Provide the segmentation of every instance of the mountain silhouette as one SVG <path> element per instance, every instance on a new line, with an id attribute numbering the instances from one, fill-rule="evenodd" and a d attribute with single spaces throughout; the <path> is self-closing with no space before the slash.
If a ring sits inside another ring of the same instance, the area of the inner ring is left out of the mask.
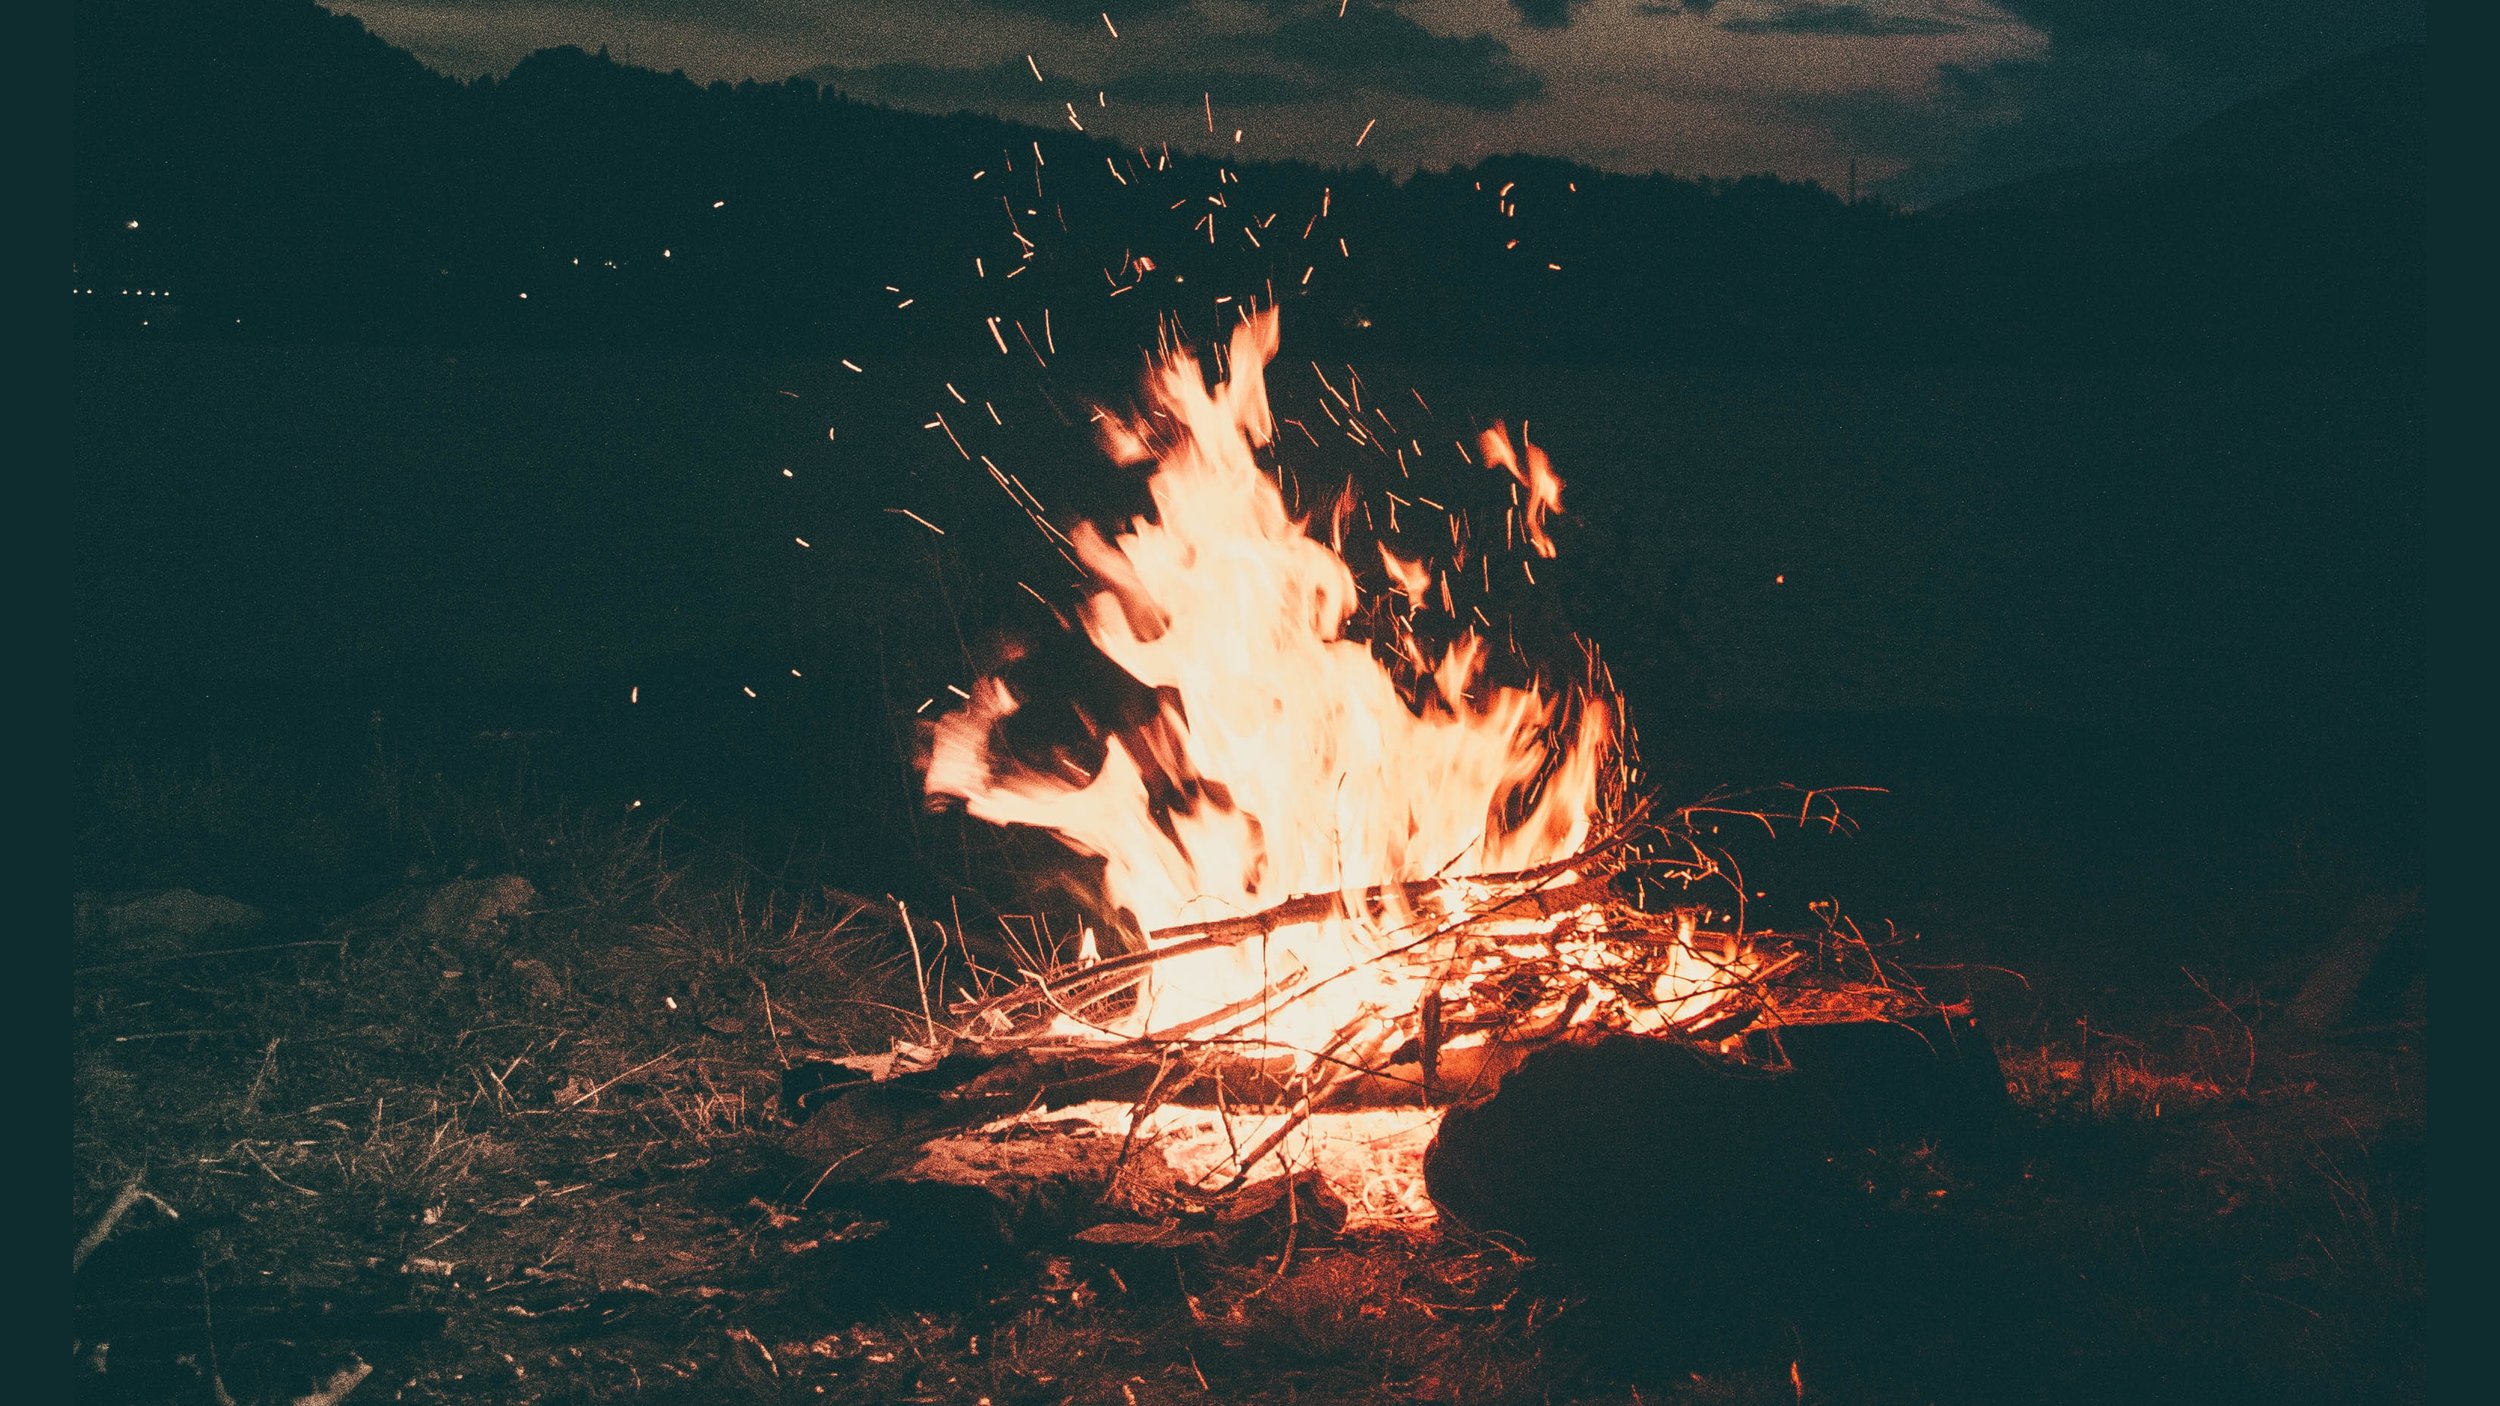
<path id="1" fill-rule="evenodd" d="M 2292 195 L 2311 203 L 2376 202 L 2394 204 L 2417 198 L 2426 185 L 2427 50 L 2415 44 L 2392 46 L 2329 64 L 2283 87 L 2240 102 L 2140 158 L 2060 169 L 1965 195 L 1930 208 L 1945 216 L 2017 212 L 2049 212 L 2123 203 L 2197 204 L 2223 192 Z"/>
<path id="2" fill-rule="evenodd" d="M 1298 346 L 1319 354 L 1707 363 L 1879 356 L 1939 359 L 2144 355 L 2346 358 L 2406 354 L 2420 327 L 2422 161 L 2401 137 L 2420 101 L 2419 52 L 2370 56 L 2234 109 L 2142 162 L 2052 175 L 1916 215 L 1768 175 L 1721 181 L 1625 175 L 1529 156 L 1395 178 L 1373 169 L 1222 161 L 964 114 L 942 117 L 887 109 L 805 81 L 700 84 L 569 47 L 535 52 L 502 78 L 450 79 L 310 0 L 95 0 L 82 8 L 74 60 L 73 279 L 81 334 L 551 344 L 645 342 L 993 355 L 1124 354 L 1173 332 L 1204 335 L 1250 298 L 1291 304 Z"/>

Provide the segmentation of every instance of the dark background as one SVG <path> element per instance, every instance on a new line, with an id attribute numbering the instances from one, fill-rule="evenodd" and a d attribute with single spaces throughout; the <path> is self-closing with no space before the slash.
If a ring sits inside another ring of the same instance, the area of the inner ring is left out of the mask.
<path id="1" fill-rule="evenodd" d="M 704 87 L 571 50 L 541 53 L 498 82 L 455 83 L 310 4 L 121 0 L 77 12 L 74 286 L 79 759 L 256 747 L 349 758 L 380 743 L 466 750 L 558 772 L 583 796 L 688 807 L 725 827 L 827 847 L 836 877 L 869 893 L 996 880 L 954 826 L 922 814 L 907 758 L 913 710 L 973 676 L 998 632 L 1044 626 L 1017 581 L 1064 598 L 1075 582 L 992 484 L 925 423 L 933 409 L 1069 518 L 1116 502 L 1082 431 L 1088 402 L 1123 403 L 1158 332 L 1212 341 L 1228 295 L 1284 294 L 1279 413 L 1310 416 L 1320 367 L 1352 367 L 1429 450 L 1497 417 L 1529 420 L 1570 485 L 1553 599 L 1605 652 L 1635 711 L 1649 774 L 1671 801 L 1726 783 L 1873 784 L 1858 840 L 1766 855 L 1763 886 L 1931 929 L 2090 939 L 2115 961 L 2190 944 L 2287 942 L 2333 925 L 2320 893 L 2418 882 L 2423 791 L 2423 52 L 2365 54 L 2235 109 L 2153 152 L 1909 212 L 1770 177 L 1701 183 L 1518 160 L 1417 177 L 1147 157 L 984 119 L 894 113 L 803 84 Z M 1231 225 L 1278 215 L 1263 243 L 1195 228 L 1214 190 Z M 1295 470 L 1316 480 L 1381 468 L 1314 452 Z M 1131 252 L 1159 265 L 1125 297 L 1104 297 Z"/>

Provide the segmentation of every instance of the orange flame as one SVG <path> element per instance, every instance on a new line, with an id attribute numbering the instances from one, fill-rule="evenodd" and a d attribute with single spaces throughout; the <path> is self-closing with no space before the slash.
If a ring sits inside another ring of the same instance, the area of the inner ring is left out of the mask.
<path id="1" fill-rule="evenodd" d="M 1254 457 L 1275 435 L 1263 370 L 1279 346 L 1273 310 L 1246 318 L 1231 335 L 1228 379 L 1209 385 L 1193 355 L 1170 353 L 1149 377 L 1152 412 L 1104 419 L 1102 438 L 1113 459 L 1153 458 L 1153 513 L 1106 533 L 1083 527 L 1071 536 L 1097 587 L 1079 614 L 1093 645 L 1161 700 L 1153 720 L 1111 733 L 1100 768 L 1086 781 L 1008 760 L 993 733 L 1023 702 L 997 677 L 981 680 L 966 706 L 936 722 L 925 782 L 929 794 L 960 798 L 973 816 L 999 824 L 1038 826 L 1105 864 L 1105 896 L 1144 931 L 1258 912 L 1292 896 L 1339 893 L 1346 917 L 1299 924 L 1265 941 L 1191 952 L 1157 964 L 1132 1011 L 1094 1025 L 1065 1015 L 1061 1031 L 1127 1038 L 1236 1005 L 1296 972 L 1325 999 L 1298 1000 L 1262 1022 L 1263 1042 L 1307 1054 L 1364 1012 L 1413 1012 L 1428 978 L 1418 964 L 1374 962 L 1412 910 L 1394 894 L 1381 912 L 1378 887 L 1525 868 L 1569 858 L 1588 838 L 1614 733 L 1613 712 L 1592 697 L 1566 714 L 1540 688 L 1483 687 L 1484 642 L 1470 631 L 1433 659 L 1406 642 L 1420 679 L 1413 702 L 1367 644 L 1344 633 L 1363 598 L 1346 560 L 1287 510 L 1277 482 Z M 1535 447 L 1528 449 L 1531 539 L 1551 555 L 1543 525 L 1561 486 Z M 1429 571 L 1381 551 L 1397 589 L 1420 606 Z M 1341 541 L 1343 510 L 1321 530 Z"/>
<path id="2" fill-rule="evenodd" d="M 1544 525 L 1548 516 L 1559 510 L 1563 482 L 1552 468 L 1545 451 L 1528 440 L 1524 423 L 1520 435 L 1525 461 L 1512 449 L 1504 423 L 1498 420 L 1492 429 L 1483 432 L 1478 446 L 1487 466 L 1507 469 L 1529 494 L 1522 510 L 1526 535 L 1537 552 L 1548 559 L 1556 556 L 1556 548 Z"/>

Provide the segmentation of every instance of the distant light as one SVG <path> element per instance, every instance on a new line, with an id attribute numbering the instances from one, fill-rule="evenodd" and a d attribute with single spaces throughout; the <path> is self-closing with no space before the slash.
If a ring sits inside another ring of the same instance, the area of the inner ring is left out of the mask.
<path id="1" fill-rule="evenodd" d="M 526 300 L 529 296 L 526 292 L 521 292 L 516 295 L 522 300 Z"/>
<path id="2" fill-rule="evenodd" d="M 669 258 L 673 257 L 673 251 L 670 249 L 664 248 L 663 253 L 663 258 Z"/>
<path id="3" fill-rule="evenodd" d="M 140 228 L 140 222 L 135 219 L 127 220 L 124 227 L 128 230 L 136 230 Z"/>

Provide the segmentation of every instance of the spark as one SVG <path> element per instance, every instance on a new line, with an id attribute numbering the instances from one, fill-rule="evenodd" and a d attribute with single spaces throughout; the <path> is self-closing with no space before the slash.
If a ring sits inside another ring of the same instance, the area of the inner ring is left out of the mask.
<path id="1" fill-rule="evenodd" d="M 1376 125 L 1377 119 L 1375 118 L 1367 122 L 1353 145 L 1359 148 Z"/>
<path id="2" fill-rule="evenodd" d="M 1044 81 L 1042 73 L 1032 55 L 1028 53 L 1025 57 L 1038 84 Z"/>
<path id="3" fill-rule="evenodd" d="M 934 534 L 941 536 L 946 535 L 944 530 L 909 509 L 890 508 L 883 510 L 890 514 L 897 514 L 910 518 Z"/>

